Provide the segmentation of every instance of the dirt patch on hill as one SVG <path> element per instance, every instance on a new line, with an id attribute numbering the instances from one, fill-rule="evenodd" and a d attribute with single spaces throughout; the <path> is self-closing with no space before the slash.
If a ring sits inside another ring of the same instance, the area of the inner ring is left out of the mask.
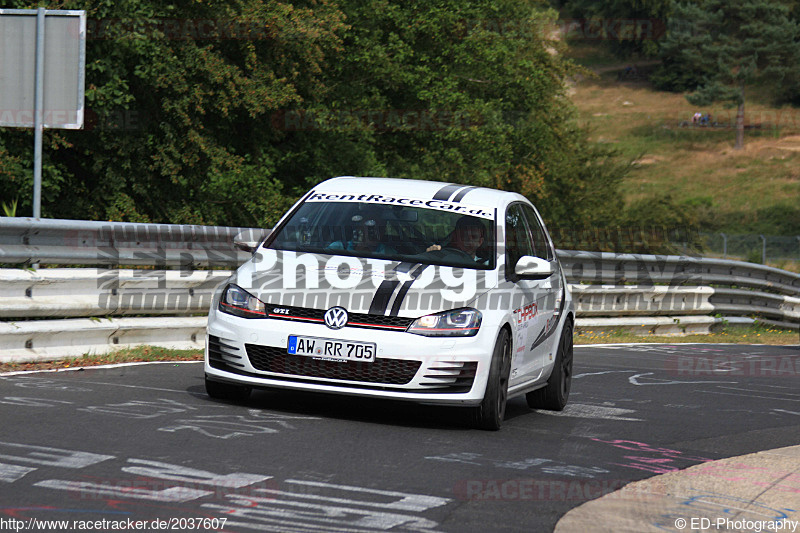
<path id="1" fill-rule="evenodd" d="M 775 143 L 774 147 L 781 150 L 786 150 L 794 152 L 800 152 L 800 135 L 794 135 L 786 137 L 779 140 Z"/>

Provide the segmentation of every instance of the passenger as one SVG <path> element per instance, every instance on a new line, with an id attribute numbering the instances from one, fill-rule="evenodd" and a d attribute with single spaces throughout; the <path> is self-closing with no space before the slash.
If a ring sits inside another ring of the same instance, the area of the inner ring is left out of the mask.
<path id="1" fill-rule="evenodd" d="M 351 237 L 347 242 L 337 241 L 330 244 L 327 248 L 331 250 L 345 250 L 366 253 L 389 254 L 397 252 L 385 243 L 386 222 L 376 215 L 366 215 L 357 214 L 352 217 L 353 227 Z"/>

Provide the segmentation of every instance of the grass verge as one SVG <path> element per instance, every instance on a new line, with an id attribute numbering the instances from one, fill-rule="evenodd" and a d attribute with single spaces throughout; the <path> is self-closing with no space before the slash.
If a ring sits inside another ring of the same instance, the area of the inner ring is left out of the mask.
<path id="1" fill-rule="evenodd" d="M 582 332 L 574 336 L 574 344 L 581 345 L 616 343 L 716 343 L 788 345 L 800 344 L 799 332 L 772 328 L 755 324 L 754 326 L 729 326 L 719 331 L 706 335 L 668 336 L 637 336 L 623 331 L 601 332 Z M 71 369 L 121 363 L 163 361 L 199 361 L 203 359 L 203 350 L 178 350 L 149 346 L 140 346 L 102 355 L 86 355 L 49 361 L 23 362 L 0 362 L 0 374 L 7 372 Z"/>
<path id="2" fill-rule="evenodd" d="M 177 350 L 151 346 L 139 346 L 139 347 L 123 349 L 107 354 L 85 354 L 79 357 L 72 357 L 54 360 L 29 362 L 0 362 L 0 373 L 20 371 L 51 370 L 60 369 L 80 368 L 120 363 L 166 361 L 198 361 L 203 359 L 203 350 Z"/>
<path id="3" fill-rule="evenodd" d="M 647 336 L 639 336 L 623 331 L 597 332 L 589 331 L 577 333 L 574 338 L 574 343 L 584 345 L 614 343 L 685 343 L 758 344 L 781 345 L 793 345 L 800 344 L 800 334 L 796 331 L 775 328 L 757 324 L 752 326 L 728 326 L 706 335 L 660 336 L 653 335 Z"/>

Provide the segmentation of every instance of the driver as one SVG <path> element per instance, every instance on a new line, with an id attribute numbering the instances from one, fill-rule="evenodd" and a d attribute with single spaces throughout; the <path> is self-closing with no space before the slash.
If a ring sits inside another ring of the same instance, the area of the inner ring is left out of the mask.
<path id="1" fill-rule="evenodd" d="M 433 245 L 425 251 L 431 251 L 442 250 L 446 252 L 453 252 L 459 255 L 465 255 L 475 262 L 481 262 L 484 260 L 477 256 L 477 252 L 483 244 L 485 240 L 485 227 L 478 218 L 470 216 L 463 216 L 457 221 L 456 226 L 448 242 L 443 248 L 439 245 Z"/>

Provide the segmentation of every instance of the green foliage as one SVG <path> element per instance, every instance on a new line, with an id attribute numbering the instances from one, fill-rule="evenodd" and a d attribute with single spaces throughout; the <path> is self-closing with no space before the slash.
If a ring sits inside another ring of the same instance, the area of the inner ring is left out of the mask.
<path id="1" fill-rule="evenodd" d="M 673 0 L 567 0 L 563 2 L 556 2 L 569 17 L 581 20 L 592 29 L 591 36 L 597 35 L 601 39 L 599 43 L 621 58 L 626 58 L 636 55 L 644 57 L 654 57 L 658 55 L 661 39 L 671 13 Z"/>
<path id="2" fill-rule="evenodd" d="M 180 0 L 99 0 L 91 4 L 65 0 L 60 9 L 86 9 L 89 20 L 86 67 L 87 126 L 83 131 L 48 130 L 45 134 L 43 181 L 43 213 L 46 217 L 269 227 L 310 186 L 335 175 L 382 175 L 457 182 L 519 191 L 536 201 L 547 220 L 588 224 L 612 223 L 622 210 L 618 186 L 628 167 L 612 151 L 589 143 L 586 132 L 578 127 L 565 90 L 567 80 L 580 70 L 560 53 L 564 46 L 550 34 L 557 15 L 536 0 L 458 1 L 317 0 L 313 1 L 221 0 L 203 3 Z M 19 197 L 23 210 L 30 205 L 31 132 L 23 130 L 0 130 L 0 193 L 3 198 Z M 8 7 L 29 7 L 19 0 Z"/>
<path id="3" fill-rule="evenodd" d="M 657 226 L 675 228 L 697 227 L 697 220 L 690 205 L 677 203 L 669 194 L 664 196 L 650 197 L 634 202 L 626 209 L 625 216 L 626 225 L 634 225 L 638 222 L 646 220 Z"/>
<path id="4" fill-rule="evenodd" d="M 670 41 L 663 44 L 660 52 L 661 62 L 650 76 L 649 80 L 657 90 L 673 92 L 681 92 L 694 91 L 702 83 L 703 75 L 702 71 L 692 69 L 681 60 L 680 56 L 683 52 L 682 47 L 678 41 Z"/>
<path id="5" fill-rule="evenodd" d="M 24 155 L 20 155 L 22 151 L 32 152 L 33 142 L 32 135 L 24 136 L 30 143 L 23 146 L 15 139 L 7 139 L 3 137 L 3 129 L 0 127 L 0 201 L 4 206 L 13 204 L 15 214 L 22 216 L 32 216 L 32 198 L 33 180 L 32 163 L 30 167 Z"/>
<path id="6" fill-rule="evenodd" d="M 2 209 L 5 217 L 15 217 L 17 209 L 18 203 L 18 199 L 16 198 L 8 204 L 2 201 Z"/>
<path id="7" fill-rule="evenodd" d="M 760 248 L 754 248 L 749 250 L 744 260 L 747 262 L 757 264 L 763 264 L 763 250 Z"/>
<path id="8" fill-rule="evenodd" d="M 800 235 L 800 206 L 796 205 L 780 204 L 760 209 L 756 211 L 756 219 L 751 226 L 751 231 L 755 233 L 772 233 L 778 235 Z"/>
<path id="9" fill-rule="evenodd" d="M 102 1 L 91 4 L 68 0 L 59 6 L 63 9 L 86 9 L 89 22 L 86 65 L 86 93 L 87 123 L 84 131 L 46 131 L 43 176 L 43 214 L 48 217 L 185 223 L 258 224 L 255 214 L 242 210 L 238 197 L 218 198 L 208 183 L 223 174 L 238 175 L 260 168 L 271 168 L 278 137 L 271 126 L 272 113 L 289 105 L 320 97 L 327 91 L 321 76 L 327 58 L 341 50 L 341 33 L 346 29 L 341 11 L 329 0 L 320 0 L 307 5 L 253 0 L 234 0 L 205 3 L 178 1 L 164 3 L 151 0 Z M 0 147 L 5 147 L 20 163 L 6 170 L 6 157 L 0 165 L 0 192 L 13 188 L 13 183 L 24 184 L 30 163 L 29 132 L 21 130 L 0 131 Z M 226 200 L 230 210 L 219 210 L 217 201 Z M 243 195 L 259 194 L 259 190 L 239 192 Z M 26 7 L 22 1 L 7 7 Z"/>
<path id="10" fill-rule="evenodd" d="M 338 100 L 362 110 L 377 110 L 379 118 L 395 113 L 419 112 L 431 119 L 427 124 L 416 127 L 377 125 L 355 133 L 364 135 L 381 167 L 393 176 L 457 182 L 519 191 L 538 204 L 549 221 L 596 223 L 613 214 L 618 202 L 616 192 L 623 169 L 610 152 L 587 142 L 586 133 L 575 126 L 573 109 L 566 98 L 565 81 L 578 69 L 556 51 L 563 51 L 563 44 L 549 37 L 556 13 L 538 9 L 537 1 L 452 1 L 434 3 L 421 0 L 399 4 L 382 1 L 344 3 L 350 28 L 345 39 L 346 56 L 335 73 Z M 353 73 L 367 73 L 353 80 Z"/>
<path id="11" fill-rule="evenodd" d="M 661 83 L 674 88 L 688 88 L 694 85 L 694 92 L 686 97 L 692 105 L 705 106 L 719 101 L 731 107 L 739 107 L 739 116 L 743 120 L 746 86 L 753 83 L 777 84 L 789 76 L 796 75 L 800 67 L 800 25 L 789 18 L 787 6 L 767 0 L 745 0 L 738 2 L 728 2 L 724 0 L 706 0 L 696 3 L 676 4 L 667 38 L 662 48 L 670 61 L 662 68 Z M 737 129 L 737 149 L 743 145 L 743 121 Z"/>
<path id="12" fill-rule="evenodd" d="M 679 202 L 667 194 L 636 200 L 626 207 L 622 219 L 620 232 L 629 238 L 619 241 L 616 251 L 664 254 L 685 253 L 689 251 L 697 253 L 703 251 L 704 243 L 700 236 L 700 230 L 711 207 L 711 200 L 707 198 L 698 198 L 682 202 Z"/>

